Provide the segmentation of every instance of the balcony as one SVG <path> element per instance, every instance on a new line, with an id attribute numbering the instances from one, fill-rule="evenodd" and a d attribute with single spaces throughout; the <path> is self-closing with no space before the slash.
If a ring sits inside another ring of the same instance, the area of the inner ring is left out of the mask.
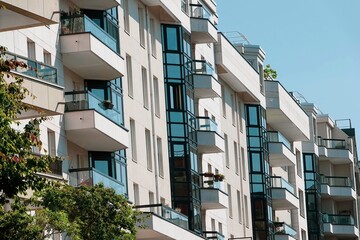
<path id="1" fill-rule="evenodd" d="M 275 131 L 269 131 L 267 132 L 268 136 L 268 144 L 270 161 L 270 165 L 271 167 L 275 167 L 294 166 L 296 163 L 296 158 L 295 154 L 291 151 L 291 145 L 289 141 L 280 133 Z"/>
<path id="2" fill-rule="evenodd" d="M 280 131 L 289 141 L 308 141 L 310 137 L 309 120 L 307 115 L 302 108 L 296 101 L 286 90 L 278 81 L 265 81 L 267 122 L 273 130 Z"/>
<path id="3" fill-rule="evenodd" d="M 70 0 L 74 3 L 81 9 L 101 10 L 106 10 L 111 8 L 116 7 L 120 5 L 120 0 L 100 0 L 102 1 L 96 0 Z"/>
<path id="4" fill-rule="evenodd" d="M 218 33 L 218 40 L 215 44 L 215 62 L 217 66 L 217 73 L 219 77 L 223 80 L 236 92 L 241 93 L 243 98 L 245 102 L 254 102 L 261 103 L 262 106 L 265 106 L 265 98 L 261 91 L 260 87 L 259 76 L 258 72 L 256 71 L 236 48 L 222 33 Z"/>
<path id="5" fill-rule="evenodd" d="M 112 108 L 111 103 L 99 99 L 90 92 L 84 91 L 79 92 L 69 92 L 65 93 L 65 113 L 64 118 L 65 124 L 65 128 L 67 135 L 67 139 L 85 149 L 91 151 L 101 151 L 112 152 L 126 148 L 129 144 L 128 131 L 121 126 L 123 122 L 123 116 L 121 111 L 116 109 Z"/>
<path id="6" fill-rule="evenodd" d="M 59 20 L 59 15 L 53 12 L 59 11 L 59 0 L 37 0 L 36 2 L 28 0 L 0 0 L 0 6 L 6 7 L 0 11 L 0 32 L 40 26 L 44 26 L 57 23 Z"/>
<path id="7" fill-rule="evenodd" d="M 328 214 L 324 213 L 323 216 L 323 231 L 325 236 L 344 237 L 349 237 L 358 238 L 359 236 L 359 231 L 357 227 L 355 225 L 355 221 L 352 215 L 342 215 Z"/>
<path id="8" fill-rule="evenodd" d="M 225 236 L 222 234 L 218 232 L 214 231 L 203 231 L 203 235 L 204 234 L 206 240 L 225 240 Z"/>
<path id="9" fill-rule="evenodd" d="M 321 190 L 322 198 L 330 198 L 330 197 L 336 200 L 351 200 L 356 199 L 356 193 L 349 177 L 341 177 L 327 176 L 321 175 Z"/>
<path id="10" fill-rule="evenodd" d="M 217 41 L 217 29 L 215 25 L 215 21 L 211 18 L 213 18 L 212 14 L 202 5 L 200 4 L 190 4 L 190 14 L 191 20 L 190 18 L 191 32 L 191 42 L 194 43 L 212 43 Z"/>
<path id="11" fill-rule="evenodd" d="M 194 73 L 193 76 L 194 86 L 194 90 L 195 98 L 216 98 L 221 96 L 221 86 L 219 82 L 217 81 L 214 68 L 206 61 L 204 60 L 193 60 L 193 69 Z"/>
<path id="12" fill-rule="evenodd" d="M 204 181 L 204 187 L 201 188 L 201 205 L 202 209 L 208 210 L 219 209 L 224 209 L 228 208 L 228 195 L 223 191 L 222 184 L 221 182 L 210 180 L 206 181 Z"/>
<path id="13" fill-rule="evenodd" d="M 318 138 L 319 154 L 319 160 L 328 160 L 333 164 L 342 164 L 349 163 L 353 162 L 353 155 L 350 149 L 349 145 L 347 141 L 342 139 L 324 139 L 320 137 Z"/>
<path id="14" fill-rule="evenodd" d="M 21 113 L 18 117 L 20 119 L 39 117 L 43 115 L 49 116 L 63 114 L 64 112 L 64 106 L 58 103 L 64 102 L 63 87 L 58 84 L 57 69 L 47 65 L 7 51 L 4 56 L 6 60 L 15 60 L 23 62 L 27 65 L 27 68 L 18 67 L 11 71 L 16 75 L 25 79 L 22 86 L 29 90 L 35 97 L 27 95 L 23 102 L 30 106 L 30 111 Z M 12 76 L 10 76 L 9 81 L 13 81 L 14 80 Z"/>
<path id="15" fill-rule="evenodd" d="M 61 20 L 61 29 L 60 42 L 64 65 L 72 71 L 84 79 L 111 80 L 123 76 L 125 71 L 124 60 L 119 54 L 119 42 L 111 36 L 85 15 L 73 15 L 71 16 L 64 16 Z"/>
<path id="16" fill-rule="evenodd" d="M 142 225 L 138 229 L 136 239 L 140 240 L 151 239 L 179 239 L 179 235 L 183 239 L 187 239 L 202 240 L 204 239 L 188 230 L 188 217 L 173 209 L 168 207 L 161 204 L 153 204 L 149 205 L 141 205 L 133 207 L 143 213 L 138 217 L 142 220 L 136 224 Z"/>
<path id="17" fill-rule="evenodd" d="M 273 222 L 275 228 L 274 237 L 275 240 L 295 240 L 296 238 L 297 231 L 287 224 L 283 222 Z"/>
<path id="18" fill-rule="evenodd" d="M 299 201 L 297 197 L 296 198 L 295 188 L 291 184 L 281 177 L 271 176 L 271 181 L 272 185 L 271 189 L 272 199 L 272 206 L 274 210 L 283 210 L 298 209 L 299 207 Z"/>
<path id="19" fill-rule="evenodd" d="M 224 140 L 222 136 L 218 133 L 218 129 L 217 125 L 213 120 L 208 117 L 197 117 L 197 121 L 198 125 L 197 133 L 198 153 L 202 154 L 215 153 L 219 153 L 224 152 L 225 146 Z"/>
<path id="20" fill-rule="evenodd" d="M 126 185 L 94 168 L 82 168 L 80 169 L 69 169 L 69 184 L 76 187 L 81 186 L 93 186 L 97 184 L 101 183 L 107 188 L 112 188 L 116 193 L 117 194 L 126 196 L 127 194 L 127 189 Z"/>

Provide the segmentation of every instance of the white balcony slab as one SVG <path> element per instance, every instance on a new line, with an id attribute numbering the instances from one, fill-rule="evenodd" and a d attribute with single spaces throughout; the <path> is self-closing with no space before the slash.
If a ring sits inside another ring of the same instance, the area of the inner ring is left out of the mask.
<path id="1" fill-rule="evenodd" d="M 216 98 L 221 96 L 221 86 L 219 82 L 211 75 L 199 74 L 194 74 L 193 76 L 194 86 L 194 90 L 195 98 Z"/>
<path id="2" fill-rule="evenodd" d="M 265 98 L 262 92 L 261 94 L 259 76 L 257 72 L 241 54 L 226 38 L 225 36 L 218 32 L 218 40 L 215 44 L 215 62 L 217 66 L 217 72 L 218 76 L 230 86 L 236 92 L 242 93 L 242 98 L 247 102 L 254 102 L 259 103 L 263 106 L 265 106 Z"/>
<path id="3" fill-rule="evenodd" d="M 139 218 L 144 220 L 139 223 L 143 227 L 139 227 L 137 232 L 136 239 L 141 240 L 148 240 L 152 239 L 163 240 L 188 239 L 199 240 L 203 240 L 203 238 L 185 229 L 180 227 L 173 223 L 164 219 L 157 215 L 152 213 L 145 213 L 141 215 L 140 214 Z"/>
<path id="4" fill-rule="evenodd" d="M 344 200 L 355 200 L 356 198 L 356 193 L 354 189 L 350 187 L 340 186 L 330 186 L 326 184 L 321 184 L 321 190 L 322 198 L 332 198 L 339 201 Z"/>
<path id="5" fill-rule="evenodd" d="M 295 240 L 297 239 L 289 235 L 283 234 L 275 234 L 274 237 L 275 240 Z"/>
<path id="6" fill-rule="evenodd" d="M 293 166 L 296 164 L 296 158 L 295 154 L 288 149 L 283 143 L 279 142 L 269 142 L 268 144 L 269 150 L 270 166 L 273 167 Z"/>
<path id="7" fill-rule="evenodd" d="M 299 207 L 299 201 L 297 197 L 284 188 L 273 188 L 271 189 L 272 199 L 272 206 L 274 210 L 283 210 L 298 209 Z"/>
<path id="8" fill-rule="evenodd" d="M 101 10 L 106 10 L 111 8 L 116 7 L 120 5 L 120 0 L 100 0 L 102 1 L 96 0 L 70 0 L 74 3 L 80 8 L 84 9 Z"/>
<path id="9" fill-rule="evenodd" d="M 208 19 L 202 18 L 193 18 L 193 16 L 190 20 L 191 28 L 191 42 L 194 43 L 212 43 L 217 41 L 217 29 Z"/>
<path id="10" fill-rule="evenodd" d="M 224 209 L 228 208 L 228 195 L 224 192 L 218 189 L 214 188 L 201 188 L 201 203 L 202 209 L 210 210 L 213 209 Z"/>
<path id="11" fill-rule="evenodd" d="M 0 10 L 0 32 L 33 27 L 42 26 L 53 24 L 59 22 L 59 14 L 54 12 L 59 11 L 59 0 L 1 0 L 0 4 L 6 8 Z"/>
<path id="12" fill-rule="evenodd" d="M 204 154 L 211 153 L 219 153 L 224 152 L 225 148 L 224 138 L 220 136 L 217 132 L 213 131 L 197 131 L 198 151 L 200 153 L 206 153 Z"/>
<path id="13" fill-rule="evenodd" d="M 281 84 L 277 81 L 265 81 L 266 102 L 267 122 L 273 129 L 282 133 L 288 140 L 293 141 L 306 141 L 310 139 L 309 119 L 307 115 L 298 103 L 290 95 Z"/>
<path id="14" fill-rule="evenodd" d="M 67 138 L 70 141 L 89 151 L 99 151 L 114 152 L 128 147 L 129 143 L 129 138 L 127 130 L 126 130 L 105 117 L 94 110 L 85 110 L 81 111 L 66 112 L 64 115 L 65 127 Z"/>
<path id="15" fill-rule="evenodd" d="M 359 231 L 357 227 L 353 225 L 335 225 L 331 223 L 324 223 L 323 226 L 323 231 L 325 236 L 344 237 L 349 237 L 358 238 L 359 236 Z"/>
<path id="16" fill-rule="evenodd" d="M 324 161 L 328 160 L 329 161 L 333 164 L 345 164 L 354 162 L 353 155 L 348 149 L 332 149 L 321 146 L 318 147 L 319 151 L 319 159 L 320 161 Z"/>
<path id="17" fill-rule="evenodd" d="M 78 33 L 80 34 L 61 35 L 60 38 L 61 51 L 64 65 L 72 71 L 84 79 L 111 80 L 123 76 L 125 71 L 124 60 L 123 58 L 90 33 Z"/>

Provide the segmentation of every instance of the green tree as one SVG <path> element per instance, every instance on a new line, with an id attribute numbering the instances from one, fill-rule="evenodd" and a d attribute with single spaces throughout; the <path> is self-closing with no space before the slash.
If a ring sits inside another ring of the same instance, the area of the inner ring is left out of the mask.
<path id="1" fill-rule="evenodd" d="M 271 68 L 270 64 L 268 64 L 265 66 L 264 73 L 264 78 L 267 80 L 275 80 L 277 77 L 277 71 Z"/>
<path id="2" fill-rule="evenodd" d="M 101 185 L 97 185 L 92 187 L 87 186 L 83 186 L 75 188 L 68 185 L 63 185 L 59 187 L 51 187 L 43 191 L 39 195 L 41 198 L 41 205 L 46 208 L 54 214 L 59 213 L 65 213 L 69 222 L 78 228 L 72 229 L 70 234 L 73 238 L 87 240 L 96 240 L 100 239 L 105 240 L 130 240 L 135 239 L 136 231 L 136 224 L 138 212 L 134 211 L 127 201 L 125 197 L 121 195 L 117 195 L 113 189 L 105 188 Z"/>
<path id="3" fill-rule="evenodd" d="M 55 160 L 49 156 L 35 156 L 32 151 L 33 147 L 41 148 L 42 144 L 40 140 L 39 124 L 47 119 L 43 117 L 29 120 L 25 125 L 21 131 L 14 129 L 14 125 L 20 126 L 20 122 L 16 120 L 18 115 L 29 110 L 29 106 L 22 102 L 27 96 L 32 97 L 28 90 L 22 87 L 23 79 L 11 72 L 17 68 L 27 68 L 25 63 L 11 59 L 10 60 L 5 57 L 6 48 L 0 46 L 0 204 L 4 204 L 6 198 L 12 198 L 19 194 L 25 194 L 28 189 L 36 190 L 40 190 L 47 185 L 47 180 L 38 175 L 39 172 L 48 172 L 50 163 Z"/>

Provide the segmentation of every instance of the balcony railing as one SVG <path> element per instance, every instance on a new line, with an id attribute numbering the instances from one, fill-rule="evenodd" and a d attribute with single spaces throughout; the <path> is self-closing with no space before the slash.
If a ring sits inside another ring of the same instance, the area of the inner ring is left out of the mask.
<path id="1" fill-rule="evenodd" d="M 343 149 L 350 150 L 349 145 L 346 140 L 340 139 L 324 139 L 320 137 L 318 137 L 318 145 L 322 147 L 325 147 L 329 149 Z"/>
<path id="2" fill-rule="evenodd" d="M 329 214 L 323 213 L 322 215 L 324 224 L 325 223 L 330 223 L 336 225 L 355 225 L 355 221 L 353 217 L 354 216 L 348 215 L 343 215 Z"/>
<path id="3" fill-rule="evenodd" d="M 199 4 L 190 4 L 191 11 L 191 15 L 190 16 L 194 18 L 199 18 L 206 19 L 210 20 L 210 19 L 212 15 L 203 5 Z"/>
<path id="4" fill-rule="evenodd" d="M 295 237 L 297 233 L 298 232 L 289 225 L 283 222 L 273 222 L 275 229 L 275 234 L 280 235 L 289 235 L 293 237 Z"/>
<path id="5" fill-rule="evenodd" d="M 296 196 L 295 192 L 295 188 L 291 184 L 281 177 L 275 176 L 271 176 L 272 189 L 273 188 L 282 188 L 287 190 L 291 193 Z"/>
<path id="6" fill-rule="evenodd" d="M 162 204 L 151 204 L 149 205 L 142 205 L 134 206 L 134 208 L 139 210 L 145 213 L 152 213 L 162 218 L 167 221 L 171 222 L 176 225 L 182 228 L 187 229 L 188 229 L 188 217 L 177 211 Z"/>
<path id="7" fill-rule="evenodd" d="M 69 176 L 70 174 L 69 181 L 70 185 L 77 187 L 78 186 L 93 186 L 102 182 L 105 187 L 114 189 L 117 194 L 126 195 L 127 193 L 126 186 L 122 183 L 115 179 L 110 176 L 107 175 L 94 168 L 82 168 L 78 169 L 69 169 Z"/>
<path id="8" fill-rule="evenodd" d="M 62 16 L 61 19 L 61 34 L 65 35 L 68 34 L 82 33 L 89 32 L 99 40 L 115 52 L 119 53 L 118 41 L 109 34 L 103 29 L 90 19 L 90 18 L 83 14 L 79 14 L 81 15 Z"/>
<path id="9" fill-rule="evenodd" d="M 203 117 L 197 116 L 198 129 L 196 130 L 205 131 L 212 131 L 216 132 L 218 131 L 218 127 L 216 122 L 210 118 L 208 117 Z"/>
<path id="10" fill-rule="evenodd" d="M 57 69 L 55 68 L 28 58 L 9 52 L 5 52 L 5 59 L 7 60 L 11 60 L 11 59 L 23 62 L 27 65 L 27 68 L 23 68 L 19 67 L 15 68 L 15 71 L 18 73 L 23 74 L 27 76 L 35 78 L 51 83 L 57 84 Z"/>
<path id="11" fill-rule="evenodd" d="M 267 132 L 268 136 L 268 141 L 271 142 L 279 142 L 284 144 L 287 148 L 291 150 L 291 145 L 289 141 L 279 132 L 275 131 L 269 131 Z"/>
<path id="12" fill-rule="evenodd" d="M 204 231 L 203 233 L 205 237 L 205 239 L 214 240 L 225 240 L 225 236 L 222 234 L 216 231 Z"/>
<path id="13" fill-rule="evenodd" d="M 193 60 L 193 70 L 194 74 L 210 75 L 214 75 L 215 71 L 213 67 L 210 64 L 210 63 L 204 60 Z"/>
<path id="14" fill-rule="evenodd" d="M 68 112 L 73 111 L 88 110 L 92 109 L 95 110 L 102 115 L 117 124 L 121 126 L 123 122 L 123 118 L 122 113 L 112 107 L 112 103 L 108 101 L 101 100 L 94 95 L 89 91 L 76 91 L 72 92 L 65 92 L 65 111 Z"/>
<path id="15" fill-rule="evenodd" d="M 351 187 L 353 186 L 349 177 L 345 177 L 327 176 L 321 175 L 321 184 L 326 184 L 330 186 L 337 187 Z"/>

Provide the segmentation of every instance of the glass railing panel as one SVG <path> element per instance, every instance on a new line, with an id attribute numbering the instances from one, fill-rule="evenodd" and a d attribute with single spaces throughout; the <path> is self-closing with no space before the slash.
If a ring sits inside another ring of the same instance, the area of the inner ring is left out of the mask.
<path id="1" fill-rule="evenodd" d="M 330 223 L 336 225 L 355 225 L 355 222 L 353 216 L 349 215 L 342 215 L 328 214 L 325 213 L 321 216 L 323 216 L 323 222 L 326 223 Z"/>
<path id="2" fill-rule="evenodd" d="M 112 108 L 112 103 L 106 100 L 102 100 L 98 98 L 90 92 L 86 91 L 82 91 L 78 92 L 65 92 L 65 111 L 75 111 L 93 109 L 102 115 L 111 120 L 117 124 L 122 124 L 122 116 L 120 112 Z"/>
<path id="3" fill-rule="evenodd" d="M 211 14 L 207 9 L 202 6 L 204 5 L 198 4 L 190 4 L 191 12 L 191 17 L 195 18 L 199 18 L 206 19 L 210 20 L 211 16 Z"/>
<path id="4" fill-rule="evenodd" d="M 352 187 L 352 185 L 351 181 L 349 177 L 338 177 L 326 176 L 322 175 L 321 178 L 321 182 L 322 184 L 326 184 L 330 186 L 339 187 Z"/>
<path id="5" fill-rule="evenodd" d="M 103 183 L 104 187 L 108 188 L 112 188 L 117 194 L 126 195 L 126 188 L 124 185 L 117 181 L 113 178 L 109 176 L 107 176 L 95 169 L 91 169 L 87 168 L 89 169 L 71 169 L 69 175 L 70 175 L 69 180 L 69 184 L 76 187 L 79 186 L 93 186 L 100 183 Z"/>
<path id="6" fill-rule="evenodd" d="M 198 125 L 198 130 L 203 131 L 213 131 L 217 132 L 218 128 L 217 123 L 210 118 L 208 117 L 197 117 Z"/>
<path id="7" fill-rule="evenodd" d="M 275 188 L 282 188 L 286 189 L 294 195 L 295 195 L 295 191 L 293 186 L 291 184 L 281 177 L 276 177 L 272 176 L 271 178 L 272 182 L 272 187 Z"/>
<path id="8" fill-rule="evenodd" d="M 275 234 L 284 234 L 289 235 L 293 237 L 295 237 L 297 233 L 297 231 L 289 225 L 285 223 L 281 222 L 274 222 L 275 232 Z"/>
<path id="9" fill-rule="evenodd" d="M 5 59 L 9 60 L 13 59 L 24 63 L 27 65 L 27 68 L 17 67 L 15 71 L 22 74 L 48 82 L 52 83 L 57 84 L 57 69 L 53 67 L 44 64 L 31 59 L 8 52 L 6 52 L 5 55 Z"/>
<path id="10" fill-rule="evenodd" d="M 61 19 L 61 33 L 65 35 L 68 34 L 91 32 L 91 34 L 97 38 L 107 46 L 114 51 L 118 53 L 118 44 L 116 39 L 115 39 L 103 29 L 85 15 L 73 15 L 71 16 L 63 16 Z"/>
<path id="11" fill-rule="evenodd" d="M 203 233 L 205 237 L 205 239 L 212 240 L 225 240 L 225 236 L 222 234 L 218 232 L 214 231 L 204 231 Z"/>
<path id="12" fill-rule="evenodd" d="M 207 61 L 203 60 L 193 60 L 193 68 L 194 74 L 212 75 L 214 75 L 214 69 Z"/>
<path id="13" fill-rule="evenodd" d="M 280 142 L 284 144 L 288 149 L 291 149 L 291 144 L 280 132 L 274 131 L 269 131 L 267 132 L 268 136 L 268 141 L 271 142 Z"/>
<path id="14" fill-rule="evenodd" d="M 318 140 L 318 145 L 324 147 L 332 149 L 349 149 L 346 140 L 338 139 L 324 139 L 319 137 Z"/>
<path id="15" fill-rule="evenodd" d="M 188 217 L 178 211 L 168 207 L 161 204 L 152 204 L 148 205 L 143 205 L 135 206 L 134 208 L 139 210 L 143 212 L 151 212 L 168 221 L 173 223 L 178 226 L 185 229 L 188 229 Z"/>

